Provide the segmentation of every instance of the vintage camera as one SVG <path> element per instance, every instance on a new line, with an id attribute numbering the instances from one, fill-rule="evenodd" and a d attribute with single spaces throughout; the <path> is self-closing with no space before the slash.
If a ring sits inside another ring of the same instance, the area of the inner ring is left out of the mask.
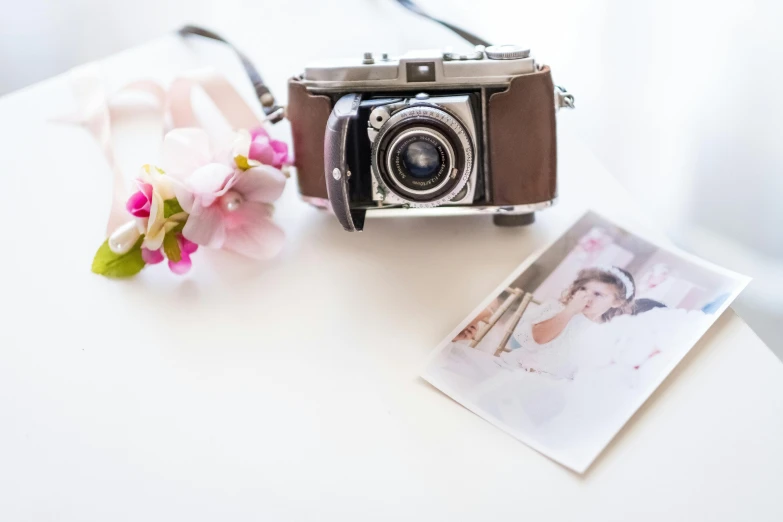
<path id="1" fill-rule="evenodd" d="M 362 230 L 368 210 L 378 215 L 491 213 L 499 225 L 517 225 L 532 222 L 533 212 L 552 205 L 557 195 L 555 107 L 564 103 L 563 93 L 556 94 L 549 67 L 537 65 L 527 49 L 515 45 L 478 46 L 469 54 L 434 51 L 413 51 L 396 59 L 365 52 L 364 57 L 307 66 L 303 75 L 290 79 L 287 117 L 291 121 L 296 169 L 301 195 L 316 206 L 329 204 L 343 227 L 349 231 Z"/>

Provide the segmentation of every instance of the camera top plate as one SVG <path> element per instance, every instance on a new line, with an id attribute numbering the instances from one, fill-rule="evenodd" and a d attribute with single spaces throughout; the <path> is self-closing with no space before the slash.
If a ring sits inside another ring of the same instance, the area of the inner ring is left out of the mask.
<path id="1" fill-rule="evenodd" d="M 505 52 L 500 52 L 496 49 L 477 46 L 473 53 L 459 54 L 437 50 L 422 50 L 409 52 L 397 58 L 390 58 L 385 53 L 378 55 L 367 53 L 360 57 L 310 64 L 306 67 L 301 82 L 311 91 L 371 91 L 445 88 L 507 85 L 512 77 L 536 72 L 536 65 L 528 50 L 517 46 L 497 46 Z"/>

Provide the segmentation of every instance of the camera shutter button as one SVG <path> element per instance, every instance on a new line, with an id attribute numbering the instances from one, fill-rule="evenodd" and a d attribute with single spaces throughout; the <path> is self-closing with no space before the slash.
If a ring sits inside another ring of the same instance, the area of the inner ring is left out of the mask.
<path id="1" fill-rule="evenodd" d="M 510 44 L 506 44 L 504 45 L 493 45 L 486 48 L 485 51 L 488 58 L 498 60 L 506 60 L 521 59 L 529 57 L 530 53 L 530 50 L 521 46 Z"/>

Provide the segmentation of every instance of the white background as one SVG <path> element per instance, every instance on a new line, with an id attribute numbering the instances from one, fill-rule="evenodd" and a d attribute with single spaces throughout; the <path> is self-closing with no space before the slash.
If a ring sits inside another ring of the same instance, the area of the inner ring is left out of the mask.
<path id="1" fill-rule="evenodd" d="M 783 67 L 783 3 L 777 0 L 610 0 L 508 1 L 420 0 L 426 8 L 493 41 L 525 43 L 540 60 L 551 65 L 557 81 L 576 94 L 578 107 L 561 125 L 569 125 L 679 245 L 756 278 L 735 307 L 779 355 L 783 353 L 783 215 L 783 162 L 779 141 L 783 135 Z M 310 60 L 355 55 L 367 50 L 401 53 L 409 49 L 463 44 L 445 30 L 409 15 L 388 0 L 349 0 L 329 2 L 321 0 L 148 0 L 122 1 L 76 0 L 0 0 L 0 94 L 38 81 L 80 63 L 109 55 L 172 30 L 187 21 L 203 24 L 229 36 L 255 60 L 277 92 L 284 98 L 284 80 Z"/>
<path id="2" fill-rule="evenodd" d="M 4 225 L 0 281 L 0 521 L 313 521 L 487 520 L 730 521 L 779 522 L 783 517 L 779 496 L 783 461 L 783 366 L 732 310 L 724 314 L 583 477 L 568 471 L 474 416 L 417 377 L 433 346 L 526 257 L 564 231 L 589 205 L 633 230 L 639 227 L 665 242 L 653 216 L 644 213 L 566 125 L 561 126 L 561 202 L 539 215 L 535 226 L 508 230 L 476 217 L 372 220 L 363 234 L 346 234 L 330 216 L 299 201 L 294 183 L 287 186 L 274 215 L 289 237 L 280 258 L 262 264 L 225 252 L 199 251 L 188 277 L 173 277 L 161 265 L 144 271 L 134 281 L 108 281 L 89 272 L 93 252 L 103 236 L 111 176 L 97 145 L 83 129 L 51 122 L 74 107 L 67 76 L 0 99 L 0 173 L 9 173 L 0 192 L 0 220 Z M 152 71 L 162 74 L 215 64 L 248 94 L 238 62 L 223 48 L 168 37 L 105 61 L 103 70 L 116 86 Z M 130 150 L 143 146 L 136 133 L 123 136 Z"/>

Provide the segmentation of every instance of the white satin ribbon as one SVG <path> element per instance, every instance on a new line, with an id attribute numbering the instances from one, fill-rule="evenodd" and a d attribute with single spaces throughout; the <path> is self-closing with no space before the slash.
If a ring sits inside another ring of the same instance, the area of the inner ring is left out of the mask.
<path id="1" fill-rule="evenodd" d="M 193 105 L 193 92 L 199 88 L 210 98 L 231 129 L 251 129 L 264 123 L 225 77 L 210 69 L 191 71 L 176 77 L 167 88 L 153 80 L 140 80 L 129 83 L 110 96 L 106 93 L 100 67 L 96 62 L 71 70 L 70 81 L 76 104 L 76 114 L 61 120 L 82 125 L 88 130 L 98 143 L 112 172 L 112 203 L 107 224 L 107 236 L 128 220 L 125 203 L 129 195 L 127 185 L 128 179 L 118 163 L 113 142 L 112 127 L 124 118 L 133 117 L 134 111 L 129 109 L 128 103 L 124 103 L 120 111 L 121 101 L 131 95 L 144 95 L 148 110 L 150 100 L 158 121 L 157 141 L 161 143 L 167 129 L 185 127 L 201 127 L 210 132 L 209 128 L 201 124 Z"/>

